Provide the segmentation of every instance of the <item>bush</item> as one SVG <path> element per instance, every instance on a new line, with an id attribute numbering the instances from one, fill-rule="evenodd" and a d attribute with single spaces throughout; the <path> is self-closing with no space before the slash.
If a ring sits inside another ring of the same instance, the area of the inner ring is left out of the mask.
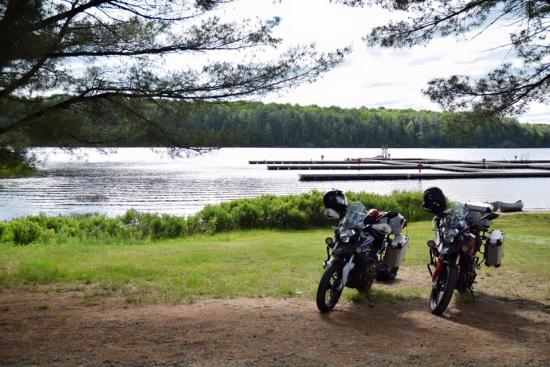
<path id="1" fill-rule="evenodd" d="M 1 243 L 4 236 L 4 232 L 5 233 L 7 228 L 7 224 L 4 222 L 0 221 L 0 241 Z"/>
<path id="2" fill-rule="evenodd" d="M 8 226 L 7 231 L 7 238 L 11 237 L 11 239 L 15 244 L 20 245 L 26 245 L 38 239 L 42 233 L 42 228 L 38 224 L 34 222 L 29 218 L 25 220 L 11 222 Z"/>
<path id="3" fill-rule="evenodd" d="M 129 210 L 122 216 L 111 218 L 101 215 L 75 215 L 63 217 L 59 216 L 55 217 L 40 215 L 17 219 L 7 223 L 0 223 L 0 239 L 22 245 L 30 243 L 40 238 L 51 239 L 62 242 L 68 239 L 75 239 L 85 242 L 100 242 L 137 241 L 145 239 L 163 239 L 178 238 L 196 234 L 209 234 L 238 229 L 267 228 L 281 229 L 286 228 L 307 228 L 332 225 L 335 223 L 325 219 L 323 215 L 322 193 L 317 190 L 306 194 L 285 196 L 264 195 L 255 198 L 239 199 L 215 205 L 208 205 L 198 213 L 187 218 L 164 214 L 140 213 L 133 209 Z M 418 192 L 394 192 L 388 196 L 366 193 L 357 193 L 347 192 L 349 202 L 360 201 L 368 208 L 376 208 L 387 211 L 391 210 L 400 212 L 410 221 L 430 219 L 430 214 L 422 210 L 422 194 Z"/>

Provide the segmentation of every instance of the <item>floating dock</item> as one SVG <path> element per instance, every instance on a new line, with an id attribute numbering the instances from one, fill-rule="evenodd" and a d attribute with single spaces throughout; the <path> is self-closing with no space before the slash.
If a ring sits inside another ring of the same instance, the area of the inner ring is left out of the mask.
<path id="1" fill-rule="evenodd" d="M 413 169 L 417 169 L 417 165 L 376 165 L 372 164 L 366 165 L 329 165 L 331 164 L 323 165 L 267 165 L 267 170 L 392 170 Z"/>
<path id="2" fill-rule="evenodd" d="M 251 160 L 247 162 L 252 165 L 297 165 L 320 164 L 326 165 L 335 164 L 341 164 L 345 165 L 354 164 L 383 164 L 388 165 L 408 163 L 409 164 L 415 163 L 416 164 L 420 161 L 428 163 L 453 164 L 463 163 L 465 164 L 472 163 L 472 161 L 450 160 L 429 159 L 415 158 L 393 159 L 361 158 L 353 158 L 355 159 L 339 160 L 258 160 Z M 536 162 L 539 163 L 550 163 L 550 160 L 543 162 Z"/>
<path id="3" fill-rule="evenodd" d="M 413 158 L 386 159 L 377 158 L 352 158 L 344 160 L 277 160 L 249 161 L 249 164 L 264 165 L 270 170 L 285 170 L 308 171 L 314 170 L 331 171 L 359 171 L 386 170 L 395 172 L 387 172 L 359 173 L 354 174 L 346 173 L 308 173 L 298 174 L 300 181 L 327 181 L 350 180 L 415 180 L 448 179 L 505 178 L 521 178 L 550 177 L 550 160 L 496 160 L 492 161 L 484 160 L 471 161 L 459 160 Z M 421 164 L 421 170 L 417 173 L 396 172 L 400 170 L 417 170 Z M 422 170 L 429 170 L 431 171 L 422 173 Z M 442 172 L 430 172 L 434 170 Z"/>
<path id="4" fill-rule="evenodd" d="M 300 181 L 327 181 L 370 180 L 374 181 L 379 180 L 422 180 L 445 179 L 469 179 L 492 178 L 523 178 L 546 177 L 550 177 L 550 172 L 463 172 L 459 173 L 420 173 L 404 174 L 396 173 L 356 174 L 303 174 L 299 175 Z"/>

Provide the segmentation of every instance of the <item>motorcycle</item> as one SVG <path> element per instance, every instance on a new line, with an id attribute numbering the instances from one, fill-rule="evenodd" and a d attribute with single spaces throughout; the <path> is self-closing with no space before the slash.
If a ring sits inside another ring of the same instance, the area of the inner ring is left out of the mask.
<path id="1" fill-rule="evenodd" d="M 492 221 L 498 217 L 490 204 L 480 203 L 453 203 L 449 208 L 442 210 L 447 206 L 440 202 L 433 211 L 436 215 L 433 219 L 432 223 L 435 234 L 435 240 L 429 240 L 427 244 L 429 249 L 430 261 L 427 266 L 432 279 L 432 287 L 429 306 L 432 313 L 438 315 L 442 314 L 449 304 L 455 289 L 462 293 L 468 291 L 472 293 L 477 273 L 483 263 L 489 266 L 500 267 L 503 253 L 504 232 L 497 230 L 490 230 Z M 425 198 L 425 208 L 430 206 Z M 478 254 L 484 255 L 481 261 Z M 431 188 L 426 191 L 435 189 Z"/>
<path id="2" fill-rule="evenodd" d="M 317 308 L 323 313 L 331 311 L 337 303 L 345 287 L 354 288 L 365 292 L 370 289 L 375 279 L 382 280 L 392 280 L 396 277 L 399 266 L 403 260 L 408 248 L 408 238 L 400 232 L 406 225 L 406 221 L 400 214 L 393 212 L 383 214 L 376 218 L 376 223 L 366 224 L 367 212 L 365 207 L 362 203 L 356 202 L 351 203 L 347 208 L 347 201 L 345 211 L 340 206 L 340 212 L 337 216 L 340 220 L 339 225 L 334 228 L 334 237 L 329 237 L 325 239 L 327 258 L 324 262 L 325 269 L 318 286 L 316 298 Z M 326 210 L 334 212 L 331 218 L 337 219 L 333 209 L 329 206 Z"/>

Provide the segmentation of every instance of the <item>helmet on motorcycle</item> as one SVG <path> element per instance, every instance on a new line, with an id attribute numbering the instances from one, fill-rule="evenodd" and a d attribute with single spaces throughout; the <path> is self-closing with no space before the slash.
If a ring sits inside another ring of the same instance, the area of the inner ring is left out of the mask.
<path id="1" fill-rule="evenodd" d="M 325 216 L 331 219 L 335 219 L 334 211 L 340 219 L 345 215 L 347 208 L 347 199 L 345 195 L 341 190 L 333 190 L 326 192 L 323 197 L 323 203 L 326 209 L 325 212 Z"/>
<path id="2" fill-rule="evenodd" d="M 375 224 L 380 214 L 378 210 L 374 208 L 373 208 L 369 210 L 363 221 L 365 225 L 366 224 Z"/>
<path id="3" fill-rule="evenodd" d="M 447 205 L 447 202 L 445 196 L 440 188 L 436 187 L 430 187 L 424 191 L 423 196 L 423 208 L 429 212 L 435 215 L 439 216 L 443 215 Z"/>

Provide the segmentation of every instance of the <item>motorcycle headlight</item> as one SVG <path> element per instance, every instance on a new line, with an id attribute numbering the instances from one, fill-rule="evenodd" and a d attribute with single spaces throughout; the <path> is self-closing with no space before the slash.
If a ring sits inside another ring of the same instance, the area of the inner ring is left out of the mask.
<path id="1" fill-rule="evenodd" d="M 444 242 L 448 242 L 449 243 L 453 242 L 455 238 L 458 233 L 458 230 L 456 229 L 446 229 L 444 232 L 443 236 Z"/>
<path id="2" fill-rule="evenodd" d="M 351 229 L 345 229 L 340 231 L 340 240 L 344 243 L 348 243 L 351 237 L 355 234 L 355 230 Z"/>

